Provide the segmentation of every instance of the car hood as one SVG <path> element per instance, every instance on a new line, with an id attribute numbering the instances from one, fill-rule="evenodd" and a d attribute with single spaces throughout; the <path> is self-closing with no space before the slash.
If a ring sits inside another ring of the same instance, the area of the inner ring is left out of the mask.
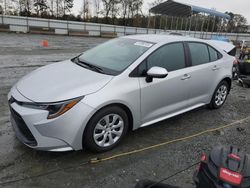
<path id="1" fill-rule="evenodd" d="M 113 77 L 113 76 L 103 74 L 99 73 L 93 71 L 82 67 L 74 63 L 69 60 L 58 63 L 48 65 L 38 69 L 32 72 L 21 79 L 16 85 L 18 91 L 25 97 L 35 102 L 48 103 L 53 102 L 57 102 L 74 98 L 90 94 L 96 92 L 105 86 Z"/>

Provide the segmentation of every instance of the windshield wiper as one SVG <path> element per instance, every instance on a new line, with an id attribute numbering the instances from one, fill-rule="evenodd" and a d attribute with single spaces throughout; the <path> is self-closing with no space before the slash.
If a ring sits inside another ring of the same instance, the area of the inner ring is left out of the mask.
<path id="1" fill-rule="evenodd" d="M 79 65 L 82 66 L 84 66 L 86 68 L 87 67 L 91 69 L 97 71 L 95 72 L 104 73 L 103 69 L 95 65 L 91 64 L 88 63 L 80 60 L 78 56 L 77 58 L 74 59 L 74 62 Z"/>

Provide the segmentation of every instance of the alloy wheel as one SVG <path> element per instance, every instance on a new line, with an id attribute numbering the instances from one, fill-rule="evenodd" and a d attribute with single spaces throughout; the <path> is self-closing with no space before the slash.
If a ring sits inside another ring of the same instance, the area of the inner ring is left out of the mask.
<path id="1" fill-rule="evenodd" d="M 117 114 L 108 114 L 99 120 L 95 127 L 93 135 L 94 140 L 97 145 L 101 147 L 107 147 L 111 146 L 117 142 L 121 137 L 124 129 L 124 121 L 121 116 L 120 116 Z"/>
<path id="2" fill-rule="evenodd" d="M 228 93 L 228 90 L 226 85 L 221 85 L 218 89 L 215 96 L 215 103 L 217 106 L 221 106 L 225 101 Z"/>

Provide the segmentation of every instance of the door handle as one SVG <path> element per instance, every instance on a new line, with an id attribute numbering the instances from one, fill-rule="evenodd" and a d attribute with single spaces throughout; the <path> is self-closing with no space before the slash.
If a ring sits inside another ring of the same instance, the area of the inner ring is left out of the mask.
<path id="1" fill-rule="evenodd" d="M 212 69 L 214 71 L 221 69 L 215 65 Z"/>
<path id="2" fill-rule="evenodd" d="M 182 80 L 186 80 L 191 78 L 191 76 L 187 74 L 183 74 L 185 75 L 180 79 Z"/>

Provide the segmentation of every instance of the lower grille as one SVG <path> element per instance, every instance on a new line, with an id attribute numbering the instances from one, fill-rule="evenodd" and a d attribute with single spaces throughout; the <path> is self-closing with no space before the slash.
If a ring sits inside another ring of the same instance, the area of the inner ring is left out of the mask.
<path id="1" fill-rule="evenodd" d="M 16 124 L 16 128 L 19 129 L 15 131 L 18 131 L 17 134 L 21 134 L 19 135 L 24 143 L 32 146 L 36 146 L 37 145 L 37 141 L 36 140 L 29 129 L 24 121 L 20 115 L 11 107 L 10 106 L 11 115 L 13 118 Z"/>

